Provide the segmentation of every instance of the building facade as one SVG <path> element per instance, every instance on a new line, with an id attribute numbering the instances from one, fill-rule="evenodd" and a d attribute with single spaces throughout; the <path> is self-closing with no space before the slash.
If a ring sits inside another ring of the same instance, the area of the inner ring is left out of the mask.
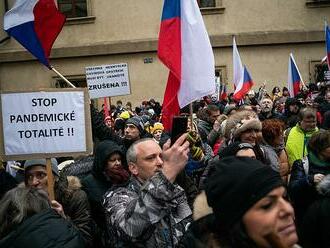
<path id="1" fill-rule="evenodd" d="M 305 82 L 315 81 L 317 66 L 325 55 L 324 23 L 326 19 L 330 24 L 330 0 L 209 0 L 198 0 L 214 51 L 216 68 L 220 73 L 222 81 L 228 83 L 230 90 L 232 79 L 232 36 L 235 35 L 242 61 L 248 68 L 257 87 L 265 82 L 269 91 L 276 85 L 281 87 L 286 85 L 289 54 L 292 52 Z M 112 97 L 112 103 L 119 99 L 124 102 L 131 101 L 135 107 L 145 100 L 153 98 L 161 102 L 165 88 L 168 74 L 168 69 L 157 59 L 157 41 L 160 23 L 163 1 L 159 0 L 128 0 L 124 1 L 114 0 L 57 0 L 58 8 L 68 16 L 65 26 L 54 44 L 50 61 L 53 66 L 76 85 L 82 87 L 86 87 L 85 67 L 99 65 L 121 63 L 128 63 L 129 74 L 131 89 L 131 95 Z M 0 31 L 0 91 L 13 91 L 60 87 L 66 86 L 59 77 L 38 62 L 13 39 L 8 37 L 6 32 Z M 14 0 L 5 0 L 0 3 L 0 12 L 5 13 L 13 4 Z M 3 28 L 3 17 L 0 24 Z"/>

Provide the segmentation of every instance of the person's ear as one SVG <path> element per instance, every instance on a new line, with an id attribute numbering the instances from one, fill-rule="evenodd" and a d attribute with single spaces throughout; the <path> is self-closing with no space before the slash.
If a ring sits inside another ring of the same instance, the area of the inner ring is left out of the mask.
<path id="1" fill-rule="evenodd" d="M 128 164 L 129 171 L 130 171 L 132 175 L 137 176 L 138 175 L 138 171 L 137 166 L 135 163 L 131 162 Z"/>

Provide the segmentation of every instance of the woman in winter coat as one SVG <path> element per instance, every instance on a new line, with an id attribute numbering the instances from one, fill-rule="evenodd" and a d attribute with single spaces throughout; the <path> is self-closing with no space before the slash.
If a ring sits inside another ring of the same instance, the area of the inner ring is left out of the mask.
<path id="1" fill-rule="evenodd" d="M 70 221 L 64 219 L 64 218 L 51 208 L 51 204 L 48 199 L 48 195 L 43 190 L 34 188 L 17 187 L 7 192 L 0 202 L 0 247 L 13 248 L 37 248 L 52 247 L 75 248 L 81 248 L 85 247 L 85 242 L 81 234 Z"/>
<path id="2" fill-rule="evenodd" d="M 281 120 L 275 119 L 268 119 L 262 122 L 262 134 L 265 144 L 273 148 L 277 155 L 279 160 L 279 170 L 280 174 L 285 182 L 287 182 L 288 176 L 290 172 L 287 153 L 286 153 L 284 145 L 284 131 L 285 125 Z"/>
<path id="3" fill-rule="evenodd" d="M 206 183 L 205 196 L 199 196 L 195 204 L 194 213 L 194 217 L 195 221 L 191 224 L 179 247 L 200 248 L 204 247 L 213 248 L 255 248 L 286 247 L 291 248 L 295 247 L 298 240 L 294 222 L 294 213 L 290 203 L 285 200 L 285 189 L 280 175 L 268 166 L 252 158 L 244 157 L 228 157 L 221 160 L 214 161 L 214 169 L 211 173 Z"/>
<path id="4" fill-rule="evenodd" d="M 125 157 L 121 147 L 114 142 L 109 140 L 105 140 L 100 142 L 96 148 L 93 164 L 92 173 L 82 180 L 83 189 L 87 194 L 91 209 L 91 215 L 97 226 L 97 231 L 96 238 L 93 239 L 98 242 L 101 238 L 103 245 L 106 240 L 105 235 L 106 226 L 104 210 L 102 204 L 103 197 L 107 190 L 116 185 L 124 184 L 129 178 L 129 174 L 126 168 L 127 166 Z M 99 246 L 102 245 L 98 243 Z"/>
<path id="5" fill-rule="evenodd" d="M 229 117 L 226 122 L 225 132 L 226 144 L 228 145 L 235 142 L 248 143 L 252 145 L 256 154 L 256 158 L 265 164 L 269 165 L 273 170 L 278 171 L 280 168 L 278 156 L 272 147 L 262 144 L 262 125 L 256 113 L 252 111 L 244 110 L 243 111 L 239 111 Z M 221 148 L 218 153 L 221 157 Z"/>

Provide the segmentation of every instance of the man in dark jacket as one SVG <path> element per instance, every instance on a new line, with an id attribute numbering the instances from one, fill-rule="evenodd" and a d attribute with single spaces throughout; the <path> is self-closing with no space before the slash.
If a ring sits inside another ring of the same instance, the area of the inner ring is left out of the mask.
<path id="1" fill-rule="evenodd" d="M 208 105 L 206 109 L 202 111 L 201 115 L 197 116 L 201 119 L 197 122 L 198 131 L 203 142 L 207 142 L 212 148 L 220 134 L 218 131 L 213 129 L 214 124 L 217 120 L 220 115 L 220 110 L 218 106 L 210 104 L 211 105 Z"/>
<path id="2" fill-rule="evenodd" d="M 260 121 L 263 121 L 267 119 L 273 119 L 275 118 L 280 119 L 281 117 L 281 116 L 273 111 L 273 102 L 270 97 L 264 97 L 260 102 L 261 112 L 258 116 Z"/>
<path id="3" fill-rule="evenodd" d="M 117 188 L 106 193 L 104 203 L 108 231 L 111 238 L 113 247 L 175 247 L 178 243 L 191 219 L 191 212 L 183 189 L 174 182 L 178 174 L 183 170 L 188 158 L 189 146 L 189 142 L 185 140 L 188 135 L 184 134 L 169 148 L 170 142 L 166 143 L 162 151 L 158 144 L 152 139 L 143 139 L 136 142 L 130 147 L 127 153 L 127 159 L 130 171 L 132 175 L 127 186 Z"/>

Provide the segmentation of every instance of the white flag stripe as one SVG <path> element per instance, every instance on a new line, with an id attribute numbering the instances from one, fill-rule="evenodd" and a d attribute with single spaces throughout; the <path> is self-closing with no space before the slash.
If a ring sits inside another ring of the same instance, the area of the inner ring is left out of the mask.
<path id="1" fill-rule="evenodd" d="M 181 68 L 181 82 L 178 94 L 178 101 L 181 108 L 196 100 L 200 99 L 201 97 L 215 93 L 215 85 L 214 81 L 215 75 L 214 54 L 210 42 L 197 1 L 195 0 L 181 0 L 181 45 L 182 49 Z"/>

